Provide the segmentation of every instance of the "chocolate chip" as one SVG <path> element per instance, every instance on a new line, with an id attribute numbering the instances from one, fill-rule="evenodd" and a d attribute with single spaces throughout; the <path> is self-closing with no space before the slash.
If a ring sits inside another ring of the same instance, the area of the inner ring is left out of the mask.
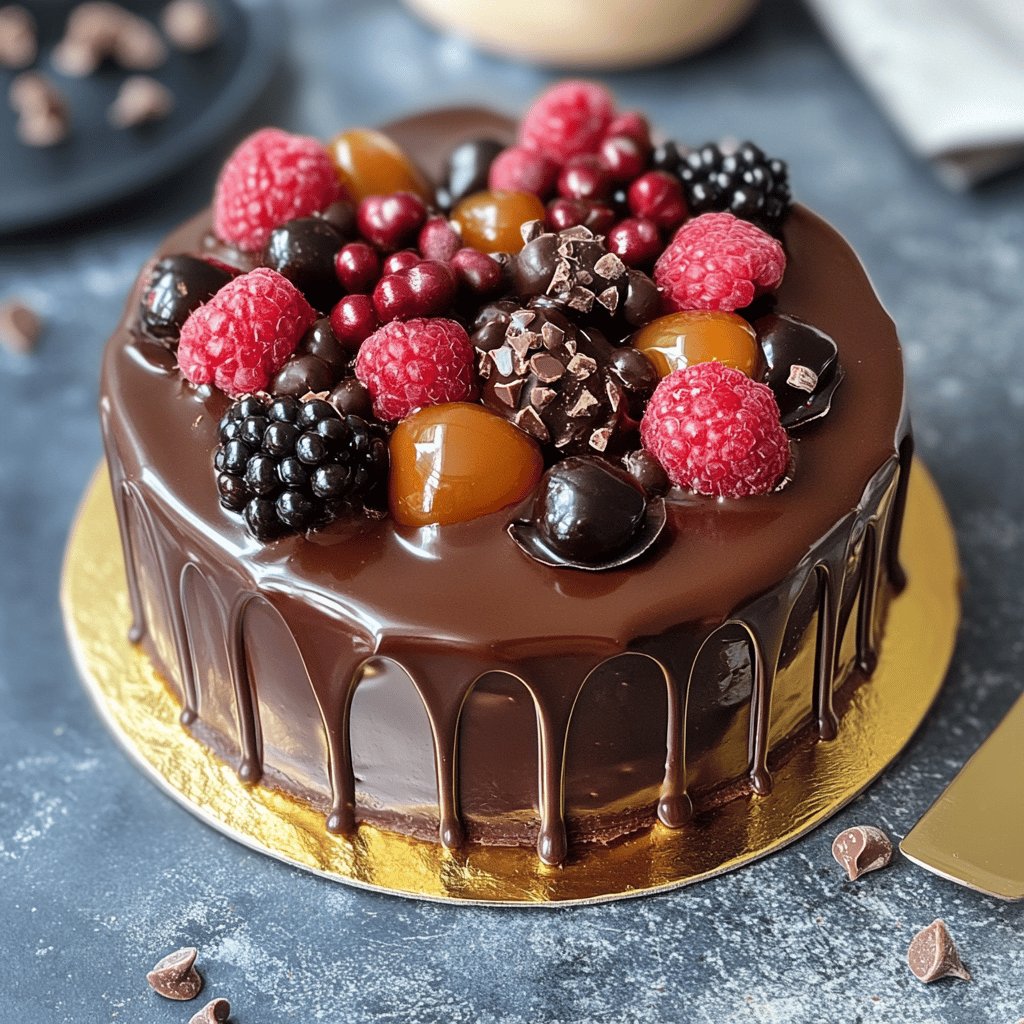
<path id="1" fill-rule="evenodd" d="M 0 304 L 0 344 L 15 354 L 26 355 L 33 350 L 41 332 L 41 320 L 32 308 L 18 300 L 9 300 Z"/>
<path id="2" fill-rule="evenodd" d="M 63 93 L 44 76 L 36 72 L 23 72 L 12 81 L 8 93 L 10 105 L 19 116 L 17 127 L 18 137 L 28 146 L 45 147 L 57 144 L 67 137 L 69 126 L 68 108 Z"/>
<path id="3" fill-rule="evenodd" d="M 120 28 L 114 42 L 113 55 L 116 62 L 126 69 L 141 71 L 151 71 L 161 66 L 167 59 L 167 48 L 152 24 L 141 17 L 125 12 L 127 16 L 122 20 Z"/>
<path id="4" fill-rule="evenodd" d="M 126 68 L 139 71 L 153 70 L 163 64 L 167 57 L 167 49 L 153 25 L 141 17 L 114 3 L 98 0 L 81 4 L 73 9 L 68 19 L 64 37 L 53 51 L 52 59 L 55 67 L 64 74 L 75 77 L 82 77 L 93 74 L 105 60 L 112 60 Z"/>
<path id="5" fill-rule="evenodd" d="M 108 118 L 115 127 L 124 128 L 132 128 L 163 119 L 170 113 L 174 105 L 174 95 L 157 80 L 145 75 L 135 75 L 128 78 L 123 82 L 113 103 L 108 110 Z"/>
<path id="6" fill-rule="evenodd" d="M 36 23 L 32 14 L 25 8 L 19 5 L 9 5 L 0 8 L 0 67 L 16 70 L 28 67 L 35 61 L 38 50 L 38 43 Z"/>
<path id="7" fill-rule="evenodd" d="M 209 5 L 203 0 L 173 0 L 164 9 L 161 15 L 161 27 L 174 46 L 186 52 L 192 53 L 199 52 L 212 46 L 220 37 L 220 27 L 217 17 Z"/>
<path id="8" fill-rule="evenodd" d="M 230 1005 L 227 999 L 221 998 L 214 998 L 189 1019 L 189 1024 L 222 1024 L 230 1017 Z"/>
<path id="9" fill-rule="evenodd" d="M 195 967 L 197 952 L 196 947 L 184 947 L 162 958 L 147 975 L 147 980 L 154 991 L 165 998 L 178 1001 L 186 1001 L 195 998 L 202 988 L 202 979 Z"/>
<path id="10" fill-rule="evenodd" d="M 846 870 L 851 881 L 862 875 L 889 866 L 893 856 L 892 843 L 884 832 L 873 826 L 854 826 L 838 835 L 831 846 L 834 859 Z"/>
<path id="11" fill-rule="evenodd" d="M 942 919 L 937 919 L 930 925 L 918 932 L 911 941 L 907 956 L 908 965 L 915 976 L 924 983 L 930 983 L 945 977 L 955 977 L 965 981 L 971 981 L 971 975 L 961 962 L 958 951 L 946 924 Z"/>

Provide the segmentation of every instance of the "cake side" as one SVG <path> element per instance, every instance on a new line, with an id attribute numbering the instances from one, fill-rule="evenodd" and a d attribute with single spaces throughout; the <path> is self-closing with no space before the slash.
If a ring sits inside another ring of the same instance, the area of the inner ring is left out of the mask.
<path id="1" fill-rule="evenodd" d="M 677 495 L 668 499 L 668 540 L 642 562 L 614 575 L 565 573 L 526 559 L 503 534 L 513 509 L 443 528 L 410 529 L 391 522 L 341 522 L 315 534 L 258 546 L 219 506 L 209 484 L 209 455 L 227 398 L 178 379 L 172 352 L 140 336 L 133 322 L 137 292 L 125 324 L 108 346 L 103 373 L 104 432 L 132 580 L 138 634 L 178 695 L 189 727 L 254 781 L 261 776 L 324 807 L 331 828 L 347 831 L 359 819 L 457 844 L 463 836 L 490 843 L 538 841 L 542 859 L 557 863 L 565 854 L 567 822 L 574 838 L 606 840 L 660 819 L 672 827 L 685 823 L 692 793 L 699 803 L 770 786 L 769 762 L 812 720 L 823 737 L 834 733 L 833 692 L 870 671 L 896 569 L 900 497 L 910 459 L 898 341 L 850 249 L 821 220 L 797 208 L 784 228 L 790 264 L 777 304 L 835 336 L 848 374 L 833 411 L 796 442 L 794 479 L 780 493 L 735 501 Z M 495 131 L 493 116 L 462 113 L 393 126 L 391 133 L 419 156 L 418 138 L 445 142 Z M 201 251 L 208 223 L 201 217 L 167 241 L 163 252 Z"/>

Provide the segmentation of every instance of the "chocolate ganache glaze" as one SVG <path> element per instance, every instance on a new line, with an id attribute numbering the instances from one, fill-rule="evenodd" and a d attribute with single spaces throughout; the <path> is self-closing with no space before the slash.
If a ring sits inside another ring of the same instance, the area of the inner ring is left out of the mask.
<path id="1" fill-rule="evenodd" d="M 505 530 L 531 502 L 459 524 L 413 529 L 388 519 L 340 521 L 323 530 L 261 546 L 219 503 L 210 463 L 227 397 L 182 379 L 172 351 L 142 334 L 137 315 L 144 274 L 106 351 L 102 374 L 102 427 L 125 553 L 134 620 L 132 631 L 183 705 L 182 723 L 251 781 L 280 787 L 323 809 L 326 829 L 347 834 L 361 821 L 455 847 L 466 840 L 501 845 L 536 843 L 541 861 L 557 865 L 575 842 L 605 842 L 659 822 L 684 834 L 692 808 L 771 790 L 771 768 L 796 742 L 842 741 L 837 712 L 849 687 L 871 675 L 890 597 L 903 581 L 896 556 L 911 449 L 900 345 L 854 253 L 836 232 L 807 209 L 794 207 L 782 230 L 790 262 L 775 305 L 834 337 L 846 376 L 828 415 L 795 435 L 792 481 L 766 496 L 731 500 L 668 492 L 666 528 L 650 552 L 622 569 L 591 573 L 546 566 L 524 555 Z M 469 138 L 511 139 L 513 123 L 486 110 L 458 109 L 416 116 L 383 129 L 437 177 L 451 146 Z M 211 223 L 204 212 L 165 240 L 159 255 L 201 251 Z"/>

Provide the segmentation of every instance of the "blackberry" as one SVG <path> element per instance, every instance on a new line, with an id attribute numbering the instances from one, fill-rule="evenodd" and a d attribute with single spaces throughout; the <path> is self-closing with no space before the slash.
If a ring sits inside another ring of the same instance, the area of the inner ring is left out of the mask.
<path id="1" fill-rule="evenodd" d="M 245 396 L 234 403 L 219 422 L 219 445 L 214 460 L 221 505 L 227 510 L 242 514 L 250 533 L 260 541 L 321 526 L 364 508 L 380 508 L 388 469 L 388 448 L 384 429 L 356 415 L 341 416 L 328 402 L 315 398 L 304 402 L 288 396 Z"/>
<path id="2" fill-rule="evenodd" d="M 710 143 L 679 158 L 676 172 L 682 181 L 691 213 L 695 215 L 712 211 L 725 211 L 752 222 L 772 233 L 777 232 L 790 207 L 791 197 L 787 166 L 784 161 L 767 157 L 759 147 L 748 141 L 735 146 Z M 666 154 L 668 161 L 672 163 L 672 154 Z"/>

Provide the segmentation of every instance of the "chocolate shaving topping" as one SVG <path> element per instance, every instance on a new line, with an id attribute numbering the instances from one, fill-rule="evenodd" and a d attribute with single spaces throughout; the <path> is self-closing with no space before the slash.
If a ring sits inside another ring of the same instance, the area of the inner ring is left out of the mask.
<path id="1" fill-rule="evenodd" d="M 227 999 L 221 998 L 215 998 L 209 1002 L 190 1018 L 189 1024 L 222 1024 L 227 1021 L 230 1015 L 230 1005 Z"/>
<path id="2" fill-rule="evenodd" d="M 891 862 L 893 855 L 892 843 L 883 831 L 874 826 L 855 826 L 837 835 L 832 845 L 832 854 L 835 859 L 846 871 L 851 882 L 862 875 L 888 866 Z"/>
<path id="3" fill-rule="evenodd" d="M 789 386 L 808 393 L 813 393 L 817 387 L 818 381 L 818 374 L 808 367 L 797 364 L 793 364 L 790 368 L 789 374 L 787 380 Z"/>
<path id="4" fill-rule="evenodd" d="M 619 304 L 619 294 L 618 289 L 613 286 L 605 289 L 596 296 L 597 302 L 612 314 L 614 314 Z"/>
<path id="5" fill-rule="evenodd" d="M 568 415 L 573 418 L 585 415 L 587 411 L 598 404 L 598 400 L 588 390 L 583 390 L 579 395 L 576 402 L 569 411 Z"/>
<path id="6" fill-rule="evenodd" d="M 510 376 L 513 371 L 513 350 L 504 347 L 492 350 L 489 354 L 494 366 L 498 373 L 504 376 Z"/>
<path id="7" fill-rule="evenodd" d="M 541 332 L 541 336 L 544 346 L 549 349 L 553 349 L 563 343 L 565 336 L 565 332 L 560 328 L 549 321 L 544 323 Z"/>
<path id="8" fill-rule="evenodd" d="M 937 919 L 930 925 L 918 932 L 911 941 L 907 956 L 908 965 L 915 976 L 924 983 L 930 983 L 945 977 L 955 977 L 965 981 L 971 981 L 971 975 L 962 963 L 957 949 L 946 924 L 942 919 Z"/>
<path id="9" fill-rule="evenodd" d="M 524 385 L 524 381 L 520 379 L 496 384 L 494 388 L 494 393 L 507 405 L 511 408 L 515 408 L 518 403 L 519 397 Z"/>
<path id="10" fill-rule="evenodd" d="M 566 367 L 569 373 L 578 378 L 584 379 L 590 376 L 597 368 L 597 361 L 591 357 L 578 353 L 572 357 Z"/>
<path id="11" fill-rule="evenodd" d="M 20 355 L 27 355 L 33 350 L 41 332 L 41 322 L 39 317 L 31 307 L 19 300 L 10 300 L 0 304 L 0 344 L 13 353 Z"/>
<path id="12" fill-rule="evenodd" d="M 556 392 L 549 388 L 539 386 L 533 388 L 530 394 L 530 400 L 532 404 L 536 409 L 541 410 L 551 403 L 556 398 Z"/>
<path id="13" fill-rule="evenodd" d="M 611 252 L 607 252 L 594 263 L 594 270 L 598 275 L 606 280 L 615 280 L 624 274 L 626 270 L 625 265 L 617 255 Z"/>
<path id="14" fill-rule="evenodd" d="M 599 452 L 605 452 L 612 434 L 611 428 L 603 427 L 592 432 L 589 441 L 589 446 Z"/>
<path id="15" fill-rule="evenodd" d="M 542 442 L 551 438 L 547 427 L 537 412 L 532 407 L 526 407 L 517 412 L 513 420 L 516 425 Z"/>
<path id="16" fill-rule="evenodd" d="M 178 1001 L 186 1001 L 195 998 L 202 988 L 202 979 L 195 967 L 197 952 L 196 947 L 184 947 L 162 958 L 147 975 L 147 980 L 154 991 L 165 998 Z"/>
<path id="17" fill-rule="evenodd" d="M 549 383 L 560 379 L 567 369 L 572 370 L 552 355 L 541 352 L 531 357 L 529 361 L 529 367 L 542 383 Z M 573 360 L 583 358 L 576 355 Z"/>

